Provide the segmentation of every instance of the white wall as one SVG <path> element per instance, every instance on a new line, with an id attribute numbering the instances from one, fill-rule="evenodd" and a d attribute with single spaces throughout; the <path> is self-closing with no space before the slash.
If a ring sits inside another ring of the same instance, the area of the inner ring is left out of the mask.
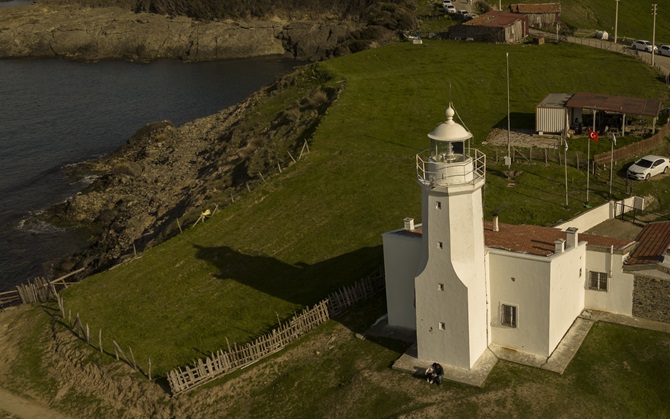
<path id="1" fill-rule="evenodd" d="M 625 212 L 631 211 L 634 204 L 635 197 L 630 197 L 620 201 L 611 201 L 590 210 L 570 220 L 556 226 L 555 227 L 564 231 L 570 227 L 574 227 L 578 228 L 580 232 L 584 232 L 603 222 L 613 218 L 616 216 L 621 214 L 622 210 L 621 203 L 625 204 L 624 205 Z"/>
<path id="2" fill-rule="evenodd" d="M 414 302 L 414 282 L 420 258 L 421 242 L 421 235 L 404 233 L 400 229 L 382 234 L 383 243 L 388 321 L 389 326 L 408 328 L 414 330 L 416 326 L 416 320 Z"/>
<path id="3" fill-rule="evenodd" d="M 550 324 L 548 349 L 551 354 L 584 308 L 584 281 L 586 274 L 586 242 L 581 242 L 574 248 L 566 249 L 562 254 L 557 254 L 552 257 L 551 270 L 550 303 L 549 320 Z"/>
<path id="4" fill-rule="evenodd" d="M 585 289 L 585 308 L 604 311 L 632 316 L 632 304 L 633 298 L 634 276 L 623 272 L 623 258 L 627 255 L 618 253 L 610 254 L 609 249 L 603 249 L 599 250 L 588 250 L 586 264 L 587 275 L 583 285 Z M 588 272 L 592 271 L 609 273 L 611 268 L 611 275 L 608 279 L 608 291 L 590 290 Z"/>
<path id="5" fill-rule="evenodd" d="M 491 342 L 509 348 L 546 357 L 549 353 L 549 327 L 550 283 L 549 278 L 551 267 L 549 258 L 489 249 L 489 267 L 491 331 Z M 518 306 L 518 323 L 516 328 L 500 325 L 500 312 L 502 304 Z"/>

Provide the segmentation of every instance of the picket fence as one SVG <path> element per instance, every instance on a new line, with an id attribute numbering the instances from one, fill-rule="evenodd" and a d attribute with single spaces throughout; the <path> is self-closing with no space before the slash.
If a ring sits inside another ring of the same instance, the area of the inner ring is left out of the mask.
<path id="1" fill-rule="evenodd" d="M 169 372 L 167 377 L 170 388 L 173 395 L 184 393 L 223 375 L 252 364 L 279 351 L 306 333 L 314 329 L 331 318 L 343 312 L 355 303 L 365 300 L 385 289 L 385 285 L 383 271 L 364 279 L 331 294 L 311 309 L 307 308 L 286 322 L 279 324 L 277 328 L 249 343 L 242 346 L 228 344 L 227 351 L 220 350 L 203 359 L 198 359 L 191 367 L 179 367 Z"/>

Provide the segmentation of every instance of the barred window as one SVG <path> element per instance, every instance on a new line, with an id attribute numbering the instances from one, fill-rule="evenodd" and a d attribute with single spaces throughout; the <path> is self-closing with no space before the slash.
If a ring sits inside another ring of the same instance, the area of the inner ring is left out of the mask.
<path id="1" fill-rule="evenodd" d="M 591 271 L 590 274 L 589 289 L 596 290 L 607 291 L 608 287 L 608 277 L 607 273 Z"/>
<path id="2" fill-rule="evenodd" d="M 516 328 L 517 326 L 517 307 L 511 305 L 501 304 L 501 325 Z"/>

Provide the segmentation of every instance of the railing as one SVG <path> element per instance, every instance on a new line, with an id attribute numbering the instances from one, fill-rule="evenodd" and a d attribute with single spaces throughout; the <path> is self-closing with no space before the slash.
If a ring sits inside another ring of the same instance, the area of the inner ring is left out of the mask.
<path id="1" fill-rule="evenodd" d="M 476 149 L 470 149 L 468 154 L 461 155 L 457 155 L 460 159 L 449 162 L 436 161 L 430 154 L 430 150 L 425 150 L 416 155 L 416 167 L 418 180 L 423 183 L 435 186 L 442 186 L 464 184 L 474 184 L 485 177 L 486 167 L 486 155 Z"/>

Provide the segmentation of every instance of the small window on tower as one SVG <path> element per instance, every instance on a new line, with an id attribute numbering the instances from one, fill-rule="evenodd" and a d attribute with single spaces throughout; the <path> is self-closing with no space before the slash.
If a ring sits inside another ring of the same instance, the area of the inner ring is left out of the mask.
<path id="1" fill-rule="evenodd" d="M 442 202 L 438 201 L 436 203 L 436 209 L 439 209 L 437 210 L 441 209 L 442 205 L 441 207 L 441 203 Z"/>
<path id="2" fill-rule="evenodd" d="M 438 285 L 438 290 L 440 291 L 444 291 L 444 284 L 440 283 Z"/>
<path id="3" fill-rule="evenodd" d="M 446 324 L 443 322 L 439 322 L 439 330 L 446 330 Z"/>
<path id="4" fill-rule="evenodd" d="M 437 242 L 437 247 L 438 249 L 442 249 L 443 247 L 443 243 L 440 241 Z"/>
<path id="5" fill-rule="evenodd" d="M 511 305 L 501 304 L 501 325 L 516 328 L 517 326 L 517 307 Z"/>

